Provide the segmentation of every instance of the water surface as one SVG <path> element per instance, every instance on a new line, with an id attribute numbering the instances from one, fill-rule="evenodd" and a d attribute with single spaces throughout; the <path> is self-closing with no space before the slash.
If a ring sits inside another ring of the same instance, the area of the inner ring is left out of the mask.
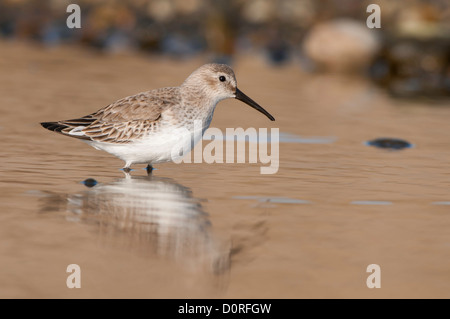
<path id="1" fill-rule="evenodd" d="M 446 104 L 430 105 L 425 102 L 393 100 L 360 78 L 334 75 L 305 75 L 294 65 L 282 68 L 268 67 L 253 57 L 238 58 L 234 65 L 240 88 L 275 116 L 275 123 L 238 101 L 223 101 L 216 111 L 212 125 L 223 130 L 228 127 L 278 128 L 284 134 L 280 140 L 280 169 L 275 175 L 260 175 L 260 164 L 160 164 L 150 178 L 139 164 L 129 177 L 121 172 L 122 162 L 83 143 L 42 129 L 38 122 L 70 118 L 87 114 L 124 96 L 157 87 L 177 85 L 204 60 L 176 61 L 140 56 L 98 56 L 88 52 L 65 48 L 46 51 L 21 43 L 0 43 L 0 131 L 2 135 L 0 159 L 0 298 L 59 298 L 123 297 L 152 298 L 196 297 L 217 298 L 406 297 L 450 297 L 450 212 L 449 207 L 450 109 Z M 397 151 L 366 147 L 364 141 L 387 136 L 402 137 L 416 147 Z M 66 267 L 73 263 L 80 265 L 82 272 L 82 289 L 68 289 Z M 382 289 L 367 289 L 368 264 L 379 264 L 382 272 Z M 92 188 L 80 183 L 90 177 L 98 182 Z"/>

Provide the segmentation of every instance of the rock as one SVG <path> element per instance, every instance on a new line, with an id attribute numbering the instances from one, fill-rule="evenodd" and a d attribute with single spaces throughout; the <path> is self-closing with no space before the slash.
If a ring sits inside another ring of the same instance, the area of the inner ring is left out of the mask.
<path id="1" fill-rule="evenodd" d="M 88 178 L 80 183 L 84 184 L 87 187 L 91 188 L 92 187 L 96 186 L 98 182 L 94 179 L 92 178 Z"/>
<path id="2" fill-rule="evenodd" d="M 355 20 L 345 19 L 340 19 L 318 24 L 312 28 L 305 38 L 303 45 L 304 52 L 316 65 L 318 69 L 330 71 L 352 71 L 364 69 L 368 66 L 371 60 L 380 48 L 380 43 L 375 30 L 369 28 L 363 23 Z"/>
<path id="3" fill-rule="evenodd" d="M 393 138 L 379 138 L 366 142 L 366 144 L 370 146 L 374 146 L 380 148 L 388 149 L 399 150 L 406 148 L 411 148 L 412 144 L 404 140 Z"/>

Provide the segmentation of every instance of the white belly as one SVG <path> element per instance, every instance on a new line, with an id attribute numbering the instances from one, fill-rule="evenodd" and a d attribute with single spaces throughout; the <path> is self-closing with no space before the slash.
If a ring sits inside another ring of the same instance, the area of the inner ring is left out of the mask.
<path id="1" fill-rule="evenodd" d="M 174 161 L 178 160 L 188 154 L 191 150 L 200 140 L 207 127 L 203 128 L 201 127 L 191 131 L 183 127 L 166 129 L 158 132 L 152 133 L 145 137 L 134 142 L 123 144 L 108 143 L 92 141 L 88 141 L 89 144 L 97 149 L 105 151 L 125 161 L 127 166 L 133 164 L 151 164 Z"/>

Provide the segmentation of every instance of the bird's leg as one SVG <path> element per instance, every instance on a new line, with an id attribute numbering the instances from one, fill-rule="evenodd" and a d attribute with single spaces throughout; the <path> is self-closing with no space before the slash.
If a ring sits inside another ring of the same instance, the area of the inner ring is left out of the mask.
<path id="1" fill-rule="evenodd" d="M 122 169 L 124 173 L 128 174 L 133 170 L 129 167 L 133 164 L 132 163 L 131 161 L 125 161 L 125 165 Z"/>
<path id="2" fill-rule="evenodd" d="M 126 173 L 129 173 L 133 170 L 129 167 L 124 167 L 122 170 Z"/>
<path id="3" fill-rule="evenodd" d="M 153 166 L 150 164 L 148 164 L 146 168 L 147 174 L 150 175 L 151 175 L 153 170 Z"/>

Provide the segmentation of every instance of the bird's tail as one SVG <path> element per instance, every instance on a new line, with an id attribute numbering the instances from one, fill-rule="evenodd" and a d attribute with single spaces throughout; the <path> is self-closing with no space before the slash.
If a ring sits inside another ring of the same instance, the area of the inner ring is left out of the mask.
<path id="1" fill-rule="evenodd" d="M 51 131 L 56 131 L 54 132 L 62 133 L 61 131 L 69 126 L 56 122 L 41 122 L 40 124 L 45 128 Z"/>
<path id="2" fill-rule="evenodd" d="M 40 123 L 43 127 L 47 129 L 64 135 L 80 139 L 90 140 L 90 137 L 86 136 L 82 133 L 82 129 L 86 127 L 86 126 L 90 124 L 85 121 L 81 123 L 75 123 L 76 121 L 80 121 L 83 119 L 79 119 L 75 120 L 55 122 L 42 122 Z"/>

